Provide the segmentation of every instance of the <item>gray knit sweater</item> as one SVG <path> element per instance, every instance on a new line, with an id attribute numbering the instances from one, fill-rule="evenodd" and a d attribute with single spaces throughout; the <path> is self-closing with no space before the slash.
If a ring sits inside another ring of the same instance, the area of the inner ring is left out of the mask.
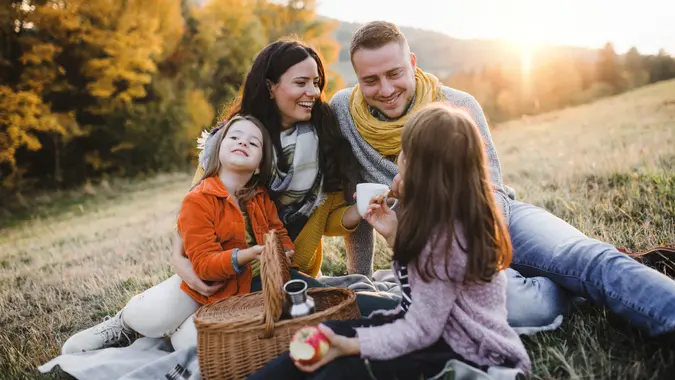
<path id="1" fill-rule="evenodd" d="M 346 88 L 335 94 L 331 100 L 330 104 L 337 117 L 341 131 L 350 143 L 353 153 L 362 167 L 361 173 L 354 183 L 369 182 L 385 184 L 391 186 L 394 177 L 397 173 L 397 165 L 384 157 L 380 154 L 360 136 L 355 126 L 349 110 L 349 101 L 353 88 Z M 443 86 L 442 91 L 445 102 L 463 109 L 468 112 L 478 126 L 483 140 L 489 166 L 491 182 L 494 188 L 495 198 L 503 213 L 507 196 L 502 181 L 500 164 L 496 150 L 493 144 L 487 121 L 479 104 L 470 94 Z M 358 273 L 370 276 L 372 272 L 373 238 L 372 227 L 366 223 L 361 223 L 357 230 L 345 238 L 347 253 L 349 273 Z"/>

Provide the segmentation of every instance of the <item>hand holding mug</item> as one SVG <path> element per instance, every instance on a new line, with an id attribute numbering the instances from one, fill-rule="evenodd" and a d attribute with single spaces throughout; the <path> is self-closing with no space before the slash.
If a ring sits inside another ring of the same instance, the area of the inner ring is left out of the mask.
<path id="1" fill-rule="evenodd" d="M 398 225 L 397 215 L 388 205 L 386 201 L 386 196 L 382 195 L 373 197 L 364 218 L 368 223 L 372 225 L 375 230 L 386 239 L 389 246 L 393 246 Z"/>
<path id="2" fill-rule="evenodd" d="M 374 183 L 359 183 L 356 188 L 356 193 L 357 209 L 360 216 L 364 217 L 373 197 L 384 196 L 385 204 L 388 199 L 387 195 L 389 192 L 389 187 L 386 185 Z M 395 200 L 393 204 L 389 208 L 393 209 L 397 204 L 399 200 Z"/>

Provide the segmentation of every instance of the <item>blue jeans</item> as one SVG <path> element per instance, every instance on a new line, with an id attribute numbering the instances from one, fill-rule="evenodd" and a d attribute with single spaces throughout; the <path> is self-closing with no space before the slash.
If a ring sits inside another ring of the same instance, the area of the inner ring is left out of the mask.
<path id="1" fill-rule="evenodd" d="M 536 325 L 548 321 L 565 312 L 569 304 L 570 294 L 583 297 L 596 304 L 605 306 L 652 336 L 675 330 L 675 281 L 621 253 L 613 246 L 588 237 L 561 219 L 542 209 L 519 201 L 507 200 L 506 217 L 513 247 L 513 260 L 509 271 L 508 302 L 509 323 L 515 327 Z"/>

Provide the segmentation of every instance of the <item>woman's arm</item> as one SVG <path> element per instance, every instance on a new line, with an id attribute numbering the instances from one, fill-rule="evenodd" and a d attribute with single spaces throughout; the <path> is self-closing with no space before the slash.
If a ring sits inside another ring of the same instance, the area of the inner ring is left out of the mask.
<path id="1" fill-rule="evenodd" d="M 193 267 L 184 250 L 184 241 L 176 229 L 173 235 L 172 253 L 170 261 L 176 274 L 192 289 L 206 297 L 210 297 L 224 286 L 224 282 L 216 282 L 211 285 L 207 284 L 198 277 L 194 271 Z M 196 185 L 204 172 L 200 164 L 198 165 L 193 176 L 191 186 Z"/>
<path id="2" fill-rule="evenodd" d="M 185 254 L 184 247 L 184 243 L 182 237 L 175 230 L 173 241 L 171 260 L 175 273 L 192 289 L 206 297 L 210 297 L 218 291 L 224 286 L 225 282 L 216 282 L 211 285 L 207 284 L 198 277 L 195 272 L 191 263 Z"/>
<path id="3" fill-rule="evenodd" d="M 342 217 L 341 223 L 344 228 L 348 230 L 354 230 L 359 225 L 363 218 L 361 216 L 358 211 L 356 204 L 355 204 L 348 207 L 345 211 Z"/>
<path id="4" fill-rule="evenodd" d="M 327 194 L 326 206 L 330 207 L 329 213 L 324 231 L 324 235 L 329 236 L 346 236 L 355 230 L 361 222 L 362 218 L 358 212 L 356 205 L 347 205 L 342 192 L 336 192 Z"/>

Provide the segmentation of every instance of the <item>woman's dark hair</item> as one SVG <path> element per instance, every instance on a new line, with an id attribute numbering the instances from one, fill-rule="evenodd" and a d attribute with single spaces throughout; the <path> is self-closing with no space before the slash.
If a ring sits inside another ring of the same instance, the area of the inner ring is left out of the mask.
<path id="1" fill-rule="evenodd" d="M 320 95 L 313 105 L 310 121 L 317 131 L 319 142 L 319 164 L 324 176 L 323 188 L 325 192 L 344 191 L 346 200 L 351 201 L 352 184 L 350 182 L 350 173 L 358 172 L 358 165 L 348 142 L 340 132 L 336 117 L 325 100 L 326 79 L 324 65 L 318 53 L 311 47 L 295 39 L 282 39 L 268 45 L 256 57 L 238 96 L 225 113 L 225 119 L 229 119 L 237 115 L 251 115 L 261 121 L 269 133 L 277 153 L 277 164 L 281 170 L 286 171 L 288 167 L 281 148 L 280 135 L 282 127 L 280 114 L 275 101 L 270 96 L 268 82 L 278 83 L 281 77 L 288 69 L 310 57 L 315 60 L 318 70 Z"/>

